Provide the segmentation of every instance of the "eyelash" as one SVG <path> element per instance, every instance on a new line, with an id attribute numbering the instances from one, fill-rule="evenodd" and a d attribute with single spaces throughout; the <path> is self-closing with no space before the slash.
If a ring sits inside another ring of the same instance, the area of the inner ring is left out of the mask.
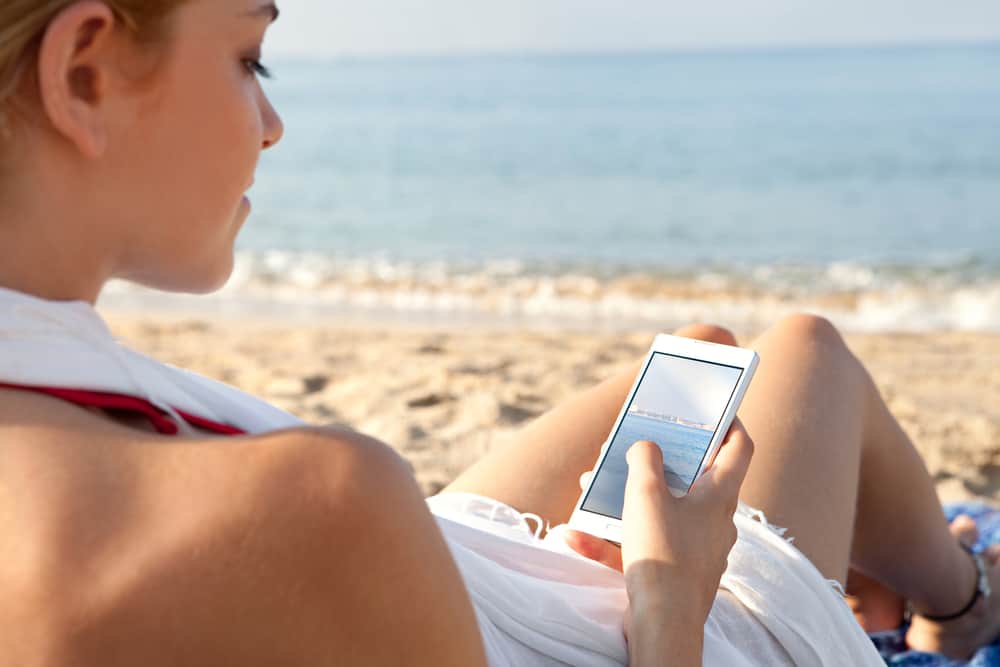
<path id="1" fill-rule="evenodd" d="M 245 59 L 244 63 L 249 72 L 266 79 L 272 79 L 273 75 L 270 69 L 263 65 L 259 60 L 253 59 Z"/>

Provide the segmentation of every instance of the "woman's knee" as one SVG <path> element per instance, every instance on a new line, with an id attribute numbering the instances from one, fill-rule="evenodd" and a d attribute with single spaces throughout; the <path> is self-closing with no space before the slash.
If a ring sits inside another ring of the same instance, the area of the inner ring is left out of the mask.
<path id="1" fill-rule="evenodd" d="M 839 331 L 829 320 L 820 316 L 806 313 L 796 313 L 785 317 L 778 321 L 767 333 L 772 336 L 776 335 L 782 337 L 792 344 L 822 344 L 845 347 L 844 341 Z"/>
<path id="2" fill-rule="evenodd" d="M 696 323 L 677 330 L 674 335 L 694 339 L 726 345 L 735 346 L 738 344 L 735 335 L 725 327 L 709 324 Z"/>

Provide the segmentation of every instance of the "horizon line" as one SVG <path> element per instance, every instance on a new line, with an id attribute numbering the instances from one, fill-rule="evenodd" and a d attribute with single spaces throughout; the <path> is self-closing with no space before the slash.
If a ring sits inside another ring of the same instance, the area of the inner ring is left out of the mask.
<path id="1" fill-rule="evenodd" d="M 899 40 L 813 43 L 755 44 L 707 46 L 667 46 L 661 47 L 572 49 L 548 48 L 460 49 L 448 51 L 415 50 L 383 51 L 345 51 L 334 53 L 276 52 L 270 59 L 285 61 L 376 61 L 410 59 L 417 60 L 554 58 L 623 57 L 670 55 L 757 55 L 792 52 L 905 50 L 909 49 L 991 47 L 1000 47 L 1000 36 L 987 38 Z"/>

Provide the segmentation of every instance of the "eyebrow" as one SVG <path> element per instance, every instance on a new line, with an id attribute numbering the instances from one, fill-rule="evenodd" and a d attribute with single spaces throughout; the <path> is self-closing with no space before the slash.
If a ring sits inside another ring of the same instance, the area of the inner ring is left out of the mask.
<path id="1" fill-rule="evenodd" d="M 280 14 L 278 7 L 273 2 L 262 5 L 246 14 L 247 16 L 256 18 L 263 17 L 268 17 L 271 23 L 275 22 Z"/>

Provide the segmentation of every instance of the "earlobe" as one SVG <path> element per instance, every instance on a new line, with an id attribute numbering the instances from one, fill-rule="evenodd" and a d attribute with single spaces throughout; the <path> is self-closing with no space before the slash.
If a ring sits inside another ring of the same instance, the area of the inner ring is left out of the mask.
<path id="1" fill-rule="evenodd" d="M 79 150 L 82 155 L 92 160 L 104 154 L 107 144 L 106 112 L 107 58 L 115 25 L 115 16 L 104 3 L 93 1 L 77 2 L 61 12 L 50 22 L 40 46 L 38 60 L 38 91 L 42 107 L 53 128 Z"/>

